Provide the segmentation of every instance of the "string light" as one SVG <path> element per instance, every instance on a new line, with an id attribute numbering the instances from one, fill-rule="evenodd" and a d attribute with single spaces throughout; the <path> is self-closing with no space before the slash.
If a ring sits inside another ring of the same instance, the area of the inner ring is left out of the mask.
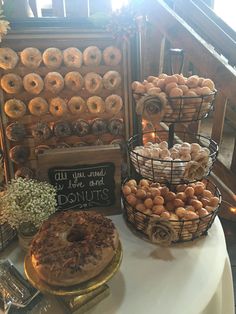
<path id="1" fill-rule="evenodd" d="M 232 213 L 236 213 L 236 208 L 234 207 L 230 207 L 229 209 Z"/>

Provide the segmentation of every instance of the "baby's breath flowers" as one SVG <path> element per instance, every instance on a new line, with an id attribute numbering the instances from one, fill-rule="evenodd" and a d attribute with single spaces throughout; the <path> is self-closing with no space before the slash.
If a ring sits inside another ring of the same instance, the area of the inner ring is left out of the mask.
<path id="1" fill-rule="evenodd" d="M 54 187 L 48 183 L 44 182 L 40 182 L 32 179 L 27 179 L 19 177 L 19 178 L 11 180 L 7 186 L 4 194 L 0 200 L 0 222 L 2 223 L 7 222 L 12 228 L 19 229 L 20 225 L 24 223 L 29 223 L 33 224 L 36 228 L 40 227 L 43 221 L 47 219 L 49 216 L 55 212 L 57 203 L 56 200 L 56 191 Z"/>
<path id="2" fill-rule="evenodd" d="M 0 9 L 0 42 L 1 42 L 3 38 L 7 33 L 10 28 L 9 22 L 8 21 L 4 19 L 3 11 L 4 10 Z"/>

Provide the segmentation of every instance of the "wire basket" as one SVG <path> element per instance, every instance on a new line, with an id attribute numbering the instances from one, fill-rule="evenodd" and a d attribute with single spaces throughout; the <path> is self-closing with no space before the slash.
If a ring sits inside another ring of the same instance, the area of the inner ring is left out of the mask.
<path id="1" fill-rule="evenodd" d="M 143 211 L 139 210 L 128 202 L 123 192 L 122 193 L 123 207 L 124 211 L 124 215 L 132 230 L 136 233 L 143 238 L 152 242 L 153 243 L 157 243 L 161 245 L 168 245 L 176 243 L 183 242 L 191 241 L 200 237 L 207 234 L 208 231 L 212 225 L 217 214 L 220 208 L 221 200 L 221 194 L 218 188 L 210 181 L 203 179 L 207 190 L 211 191 L 213 195 L 219 199 L 218 206 L 214 210 L 203 216 L 199 216 L 193 219 L 182 218 L 178 219 L 170 219 L 159 217 L 155 214 L 148 214 Z M 176 211 L 173 210 L 168 213 L 173 213 Z M 123 185 L 122 190 L 124 185 L 128 180 L 126 180 Z M 164 206 L 168 206 L 165 203 Z M 154 237 L 156 232 L 156 238 Z"/>
<path id="2" fill-rule="evenodd" d="M 180 123 L 197 121 L 207 117 L 209 113 L 214 109 L 214 103 L 216 96 L 217 91 L 213 91 L 209 94 L 205 95 L 191 96 L 167 97 L 167 104 L 163 110 L 163 114 L 161 120 L 162 122 L 169 123 Z M 134 93 L 133 95 L 136 103 L 141 100 L 145 97 L 151 95 L 145 94 L 140 94 Z M 152 96 L 155 97 L 155 95 Z"/>
<path id="3" fill-rule="evenodd" d="M 154 130 L 156 131 L 146 132 L 135 135 L 129 139 L 128 144 L 129 155 L 131 163 L 138 174 L 147 179 L 165 184 L 179 184 L 184 182 L 188 183 L 197 181 L 209 175 L 218 154 L 218 146 L 215 141 L 202 135 L 179 131 L 174 133 L 173 138 L 169 131 L 159 130 L 161 131 Z M 156 145 L 164 142 L 169 143 L 169 148 L 175 147 L 175 144 L 181 145 L 181 143 L 192 143 L 199 144 L 203 150 L 199 151 L 199 155 L 191 153 L 186 160 L 183 159 L 187 157 L 178 158 L 171 160 L 171 158 L 166 157 L 166 159 L 161 158 L 149 157 L 154 153 Z M 151 149 L 147 149 L 147 153 L 140 145 L 149 145 L 146 143 L 150 143 L 154 144 Z"/>

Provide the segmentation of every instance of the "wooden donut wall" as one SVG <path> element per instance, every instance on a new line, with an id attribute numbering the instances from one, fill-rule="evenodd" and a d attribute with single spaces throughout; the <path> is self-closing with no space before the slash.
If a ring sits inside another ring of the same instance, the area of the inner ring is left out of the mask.
<path id="1" fill-rule="evenodd" d="M 67 36 L 60 34 L 44 34 L 43 36 L 36 34 L 30 34 L 20 41 L 13 35 L 9 35 L 4 44 L 4 47 L 8 47 L 14 50 L 19 56 L 19 61 L 14 69 L 8 70 L 1 69 L 1 77 L 8 73 L 18 74 L 22 79 L 29 73 L 36 73 L 40 75 L 43 80 L 48 72 L 59 72 L 64 78 L 67 73 L 73 71 L 79 72 L 84 77 L 87 73 L 94 72 L 98 74 L 102 77 L 106 73 L 112 70 L 116 71 L 121 75 L 122 81 L 118 89 L 112 91 L 103 87 L 101 91 L 97 94 L 90 94 L 84 87 L 77 92 L 73 92 L 65 87 L 60 93 L 54 94 L 44 89 L 37 95 L 30 94 L 22 88 L 20 92 L 16 94 L 8 94 L 2 88 L 1 97 L 2 147 L 8 152 L 16 145 L 20 145 L 27 146 L 30 150 L 30 158 L 23 164 L 15 164 L 8 155 L 6 158 L 6 174 L 9 179 L 14 177 L 17 170 L 22 167 L 27 167 L 33 170 L 37 178 L 37 173 L 38 165 L 36 149 L 39 145 L 47 145 L 51 149 L 56 148 L 67 149 L 67 147 L 78 147 L 83 144 L 90 146 L 102 144 L 107 145 L 111 144 L 114 140 L 123 141 L 127 140 L 130 136 L 132 127 L 131 106 L 127 105 L 131 102 L 131 97 L 129 71 L 130 66 L 129 57 L 129 43 L 123 43 L 118 46 L 110 34 L 105 33 L 93 34 L 79 34 L 75 32 Z M 75 47 L 79 49 L 82 53 L 88 46 L 97 46 L 103 52 L 106 47 L 111 46 L 116 46 L 122 52 L 122 58 L 120 63 L 115 66 L 111 66 L 105 65 L 103 57 L 101 63 L 97 66 L 86 66 L 83 62 L 81 68 L 66 67 L 63 61 L 60 67 L 52 70 L 46 66 L 42 61 L 39 67 L 33 70 L 23 65 L 20 58 L 20 54 L 22 50 L 28 47 L 34 47 L 39 49 L 43 53 L 47 48 L 52 47 L 58 48 L 63 52 L 66 48 Z M 87 111 L 78 116 L 74 116 L 69 113 L 61 117 L 56 117 L 49 112 L 41 117 L 38 117 L 31 114 L 28 108 L 28 104 L 30 100 L 36 97 L 42 97 L 50 104 L 51 98 L 60 97 L 67 102 L 74 96 L 81 96 L 85 101 L 92 96 L 100 96 L 104 101 L 110 94 L 115 94 L 121 96 L 123 101 L 123 108 L 115 115 L 111 113 L 93 114 Z M 100 118 L 108 122 L 114 118 L 122 119 L 124 123 L 124 135 L 113 136 L 109 131 L 101 135 L 91 134 L 81 137 L 73 135 L 61 138 L 54 135 L 50 139 L 42 141 L 35 139 L 32 135 L 32 130 L 39 121 L 47 123 L 53 130 L 53 125 L 58 121 L 67 121 L 71 123 L 79 119 L 85 120 L 90 123 L 96 118 Z M 27 111 L 25 115 L 18 119 L 12 119 L 8 117 L 4 111 L 4 103 L 11 98 L 15 98 L 23 101 L 27 107 Z M 16 120 L 25 126 L 27 133 L 26 137 L 20 142 L 14 142 L 9 140 L 6 136 L 6 127 Z"/>

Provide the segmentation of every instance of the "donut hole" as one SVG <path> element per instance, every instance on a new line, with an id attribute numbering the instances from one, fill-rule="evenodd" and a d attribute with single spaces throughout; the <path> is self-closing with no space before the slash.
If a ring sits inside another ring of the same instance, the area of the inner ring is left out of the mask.
<path id="1" fill-rule="evenodd" d="M 112 109 L 116 107 L 116 101 L 112 101 L 114 102 L 111 102 L 111 107 Z"/>
<path id="2" fill-rule="evenodd" d="M 29 58 L 29 61 L 34 61 L 34 57 L 33 56 L 29 56 L 28 60 Z"/>
<path id="3" fill-rule="evenodd" d="M 8 84 L 10 87 L 14 87 L 15 85 L 15 84 L 11 79 L 9 82 L 8 80 Z"/>
<path id="4" fill-rule="evenodd" d="M 9 59 L 9 58 L 6 54 L 4 57 L 4 60 L 8 61 Z"/>
<path id="5" fill-rule="evenodd" d="M 57 112 L 59 110 L 59 106 L 57 105 L 54 107 Z"/>
<path id="6" fill-rule="evenodd" d="M 54 86 L 58 83 L 54 80 L 49 83 L 53 86 Z"/>
<path id="7" fill-rule="evenodd" d="M 85 240 L 86 238 L 86 233 L 79 229 L 72 229 L 70 233 L 69 233 L 67 237 L 67 241 L 72 242 L 80 242 Z"/>
<path id="8" fill-rule="evenodd" d="M 115 82 L 113 77 L 112 79 L 111 77 L 110 82 L 113 86 L 114 85 L 114 81 Z"/>
<path id="9" fill-rule="evenodd" d="M 111 54 L 110 57 L 111 60 L 114 60 L 115 58 L 115 54 Z"/>
<path id="10" fill-rule="evenodd" d="M 93 110 L 97 110 L 97 104 L 96 103 L 92 103 L 91 107 L 92 107 Z"/>
<path id="11" fill-rule="evenodd" d="M 92 60 L 95 60 L 96 59 L 96 55 L 94 54 L 92 54 L 91 57 Z"/>
<path id="12" fill-rule="evenodd" d="M 51 56 L 50 59 L 50 61 L 55 62 L 57 61 L 57 58 L 55 56 Z"/>
<path id="13" fill-rule="evenodd" d="M 30 84 L 33 88 L 34 87 L 37 85 L 35 81 L 31 81 Z"/>
<path id="14" fill-rule="evenodd" d="M 91 79 L 91 87 L 97 86 L 96 85 L 96 80 L 95 79 Z"/>

